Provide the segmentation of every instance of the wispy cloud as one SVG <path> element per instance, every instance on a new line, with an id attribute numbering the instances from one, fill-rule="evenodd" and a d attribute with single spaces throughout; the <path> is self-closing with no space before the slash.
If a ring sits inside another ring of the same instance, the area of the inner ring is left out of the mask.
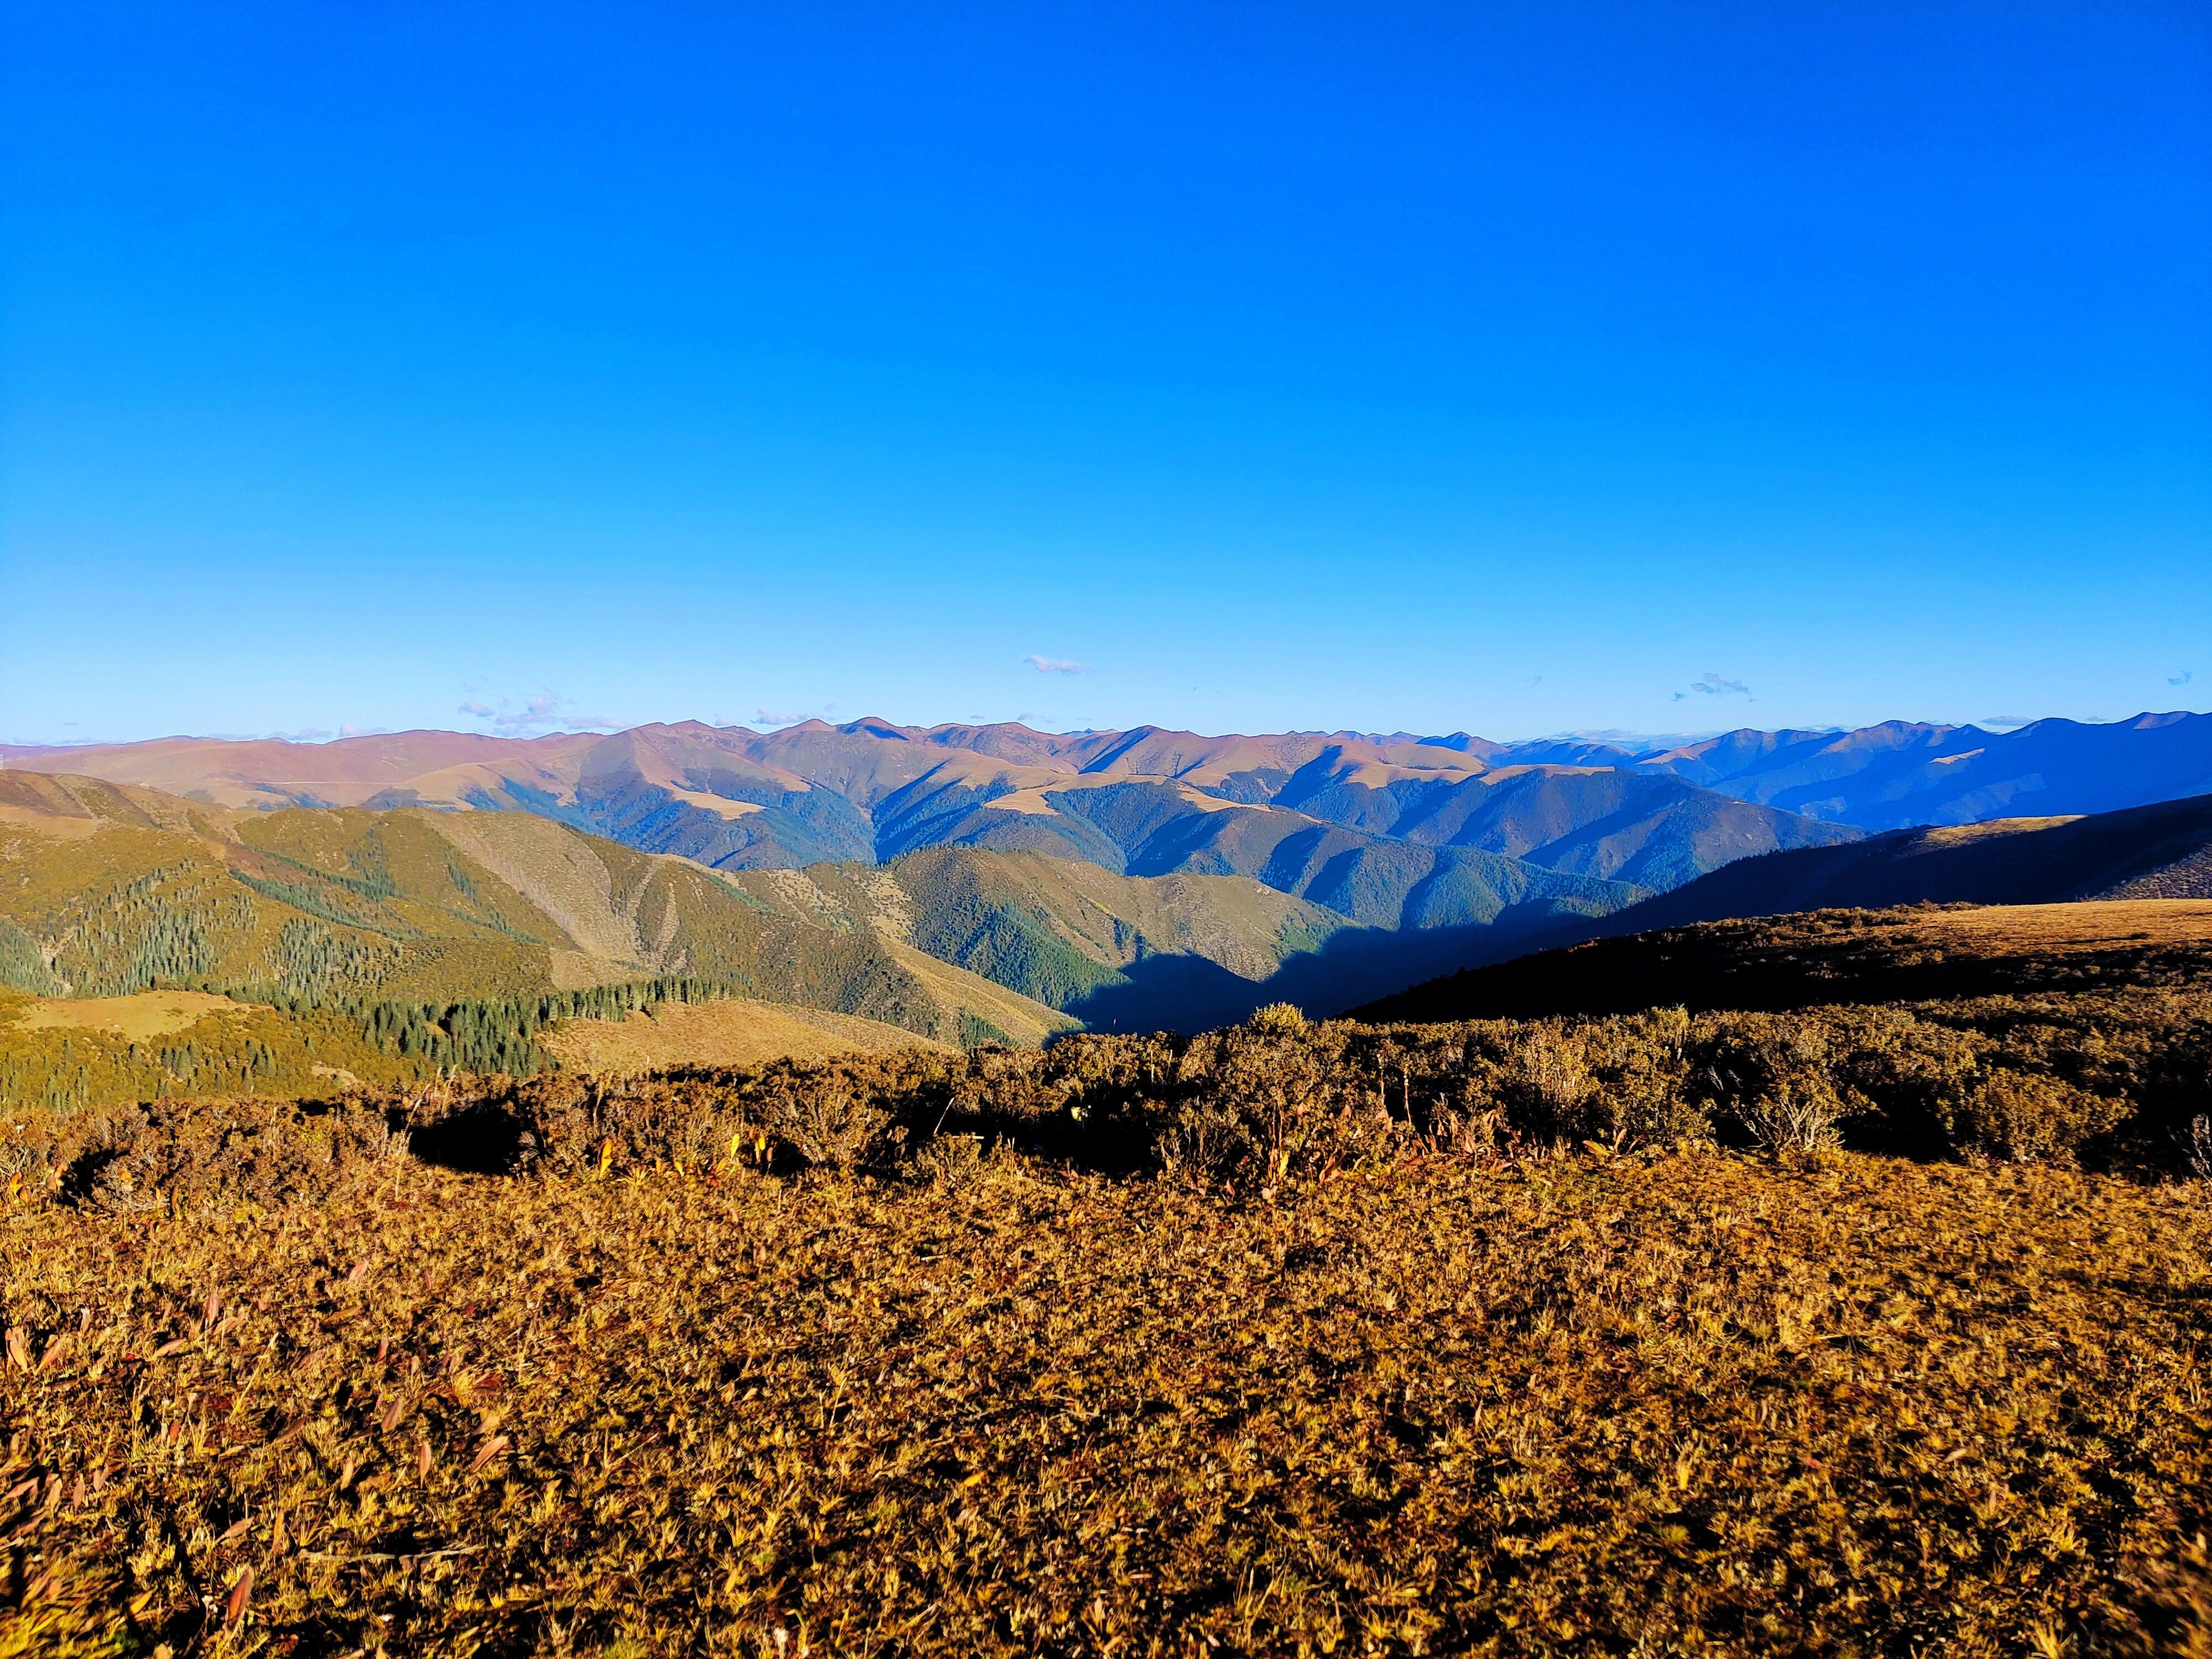
<path id="1" fill-rule="evenodd" d="M 2188 684 L 2193 680 L 2193 671 L 2185 671 L 2168 678 L 2167 683 L 2170 686 L 2178 687 Z"/>
<path id="2" fill-rule="evenodd" d="M 794 712 L 776 712 L 763 707 L 756 710 L 755 720 L 757 723 L 767 726 L 783 726 L 799 723 L 810 717 L 807 714 Z"/>
<path id="3" fill-rule="evenodd" d="M 1710 696 L 1752 696 L 1749 689 L 1742 681 L 1725 678 L 1716 672 L 1710 672 L 1698 680 L 1692 682 L 1686 690 L 1676 690 L 1671 699 L 1675 702 L 1684 701 L 1692 693 Z"/>
<path id="4" fill-rule="evenodd" d="M 502 697 L 495 706 L 472 699 L 459 705 L 459 712 L 476 719 L 489 720 L 496 731 L 510 735 L 533 736 L 559 732 L 574 732 L 618 730 L 623 723 L 607 715 L 574 714 L 568 700 L 550 692 L 541 692 L 517 706 Z"/>
<path id="5" fill-rule="evenodd" d="M 1040 673 L 1068 675 L 1085 673 L 1091 671 L 1088 664 L 1055 659 L 1039 654 L 1031 653 L 1023 659 Z"/>

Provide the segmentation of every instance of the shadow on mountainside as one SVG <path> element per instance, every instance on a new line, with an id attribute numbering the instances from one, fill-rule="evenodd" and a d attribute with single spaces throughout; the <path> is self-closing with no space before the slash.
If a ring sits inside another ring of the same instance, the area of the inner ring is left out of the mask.
<path id="1" fill-rule="evenodd" d="M 1176 954 L 1144 956 L 1121 969 L 1121 978 L 1063 1007 L 1091 1030 L 1112 1032 L 1174 1030 L 1188 1034 L 1240 1022 L 1261 1006 L 1291 1001 L 1313 1018 L 1324 1018 L 1428 981 L 1587 936 L 1590 919 L 1561 915 L 1545 904 L 1509 908 L 1493 924 L 1419 930 L 1347 929 L 1331 937 L 1322 950 L 1293 957 L 1263 981 L 1248 980 L 1201 956 Z"/>

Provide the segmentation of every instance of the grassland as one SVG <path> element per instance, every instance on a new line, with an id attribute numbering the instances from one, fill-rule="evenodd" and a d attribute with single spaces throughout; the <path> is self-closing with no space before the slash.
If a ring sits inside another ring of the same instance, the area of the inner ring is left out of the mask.
<path id="1" fill-rule="evenodd" d="M 2212 1648 L 2212 1587 L 2203 1551 L 2212 1445 L 2203 1365 L 2212 1332 L 2212 1146 L 2188 1136 L 2207 1101 L 2212 995 L 2142 988 L 1917 1006 L 1392 1028 L 1310 1024 L 1281 1010 L 1201 1039 L 1073 1037 L 1042 1052 L 901 1053 L 738 1071 L 358 1093 L 322 1109 L 232 1100 L 11 1119 L 0 1150 L 12 1174 L 0 1223 L 0 1412 L 11 1559 L 0 1653 L 2151 1653 Z"/>
<path id="2" fill-rule="evenodd" d="M 724 1069 L 761 1066 L 780 1059 L 823 1060 L 840 1055 L 882 1053 L 911 1046 L 944 1049 L 899 1028 L 836 1014 L 744 1000 L 730 1000 L 692 1004 L 674 1003 L 633 1012 L 622 1020 L 580 1019 L 559 1022 L 539 1040 L 565 1070 L 583 1074 L 629 1075 L 690 1066 Z"/>

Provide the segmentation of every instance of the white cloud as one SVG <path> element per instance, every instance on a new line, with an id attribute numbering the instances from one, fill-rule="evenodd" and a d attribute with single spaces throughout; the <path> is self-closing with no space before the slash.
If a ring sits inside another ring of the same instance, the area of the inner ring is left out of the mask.
<path id="1" fill-rule="evenodd" d="M 1088 664 L 1055 659 L 1039 654 L 1032 653 L 1023 659 L 1039 673 L 1071 675 L 1091 672 Z"/>

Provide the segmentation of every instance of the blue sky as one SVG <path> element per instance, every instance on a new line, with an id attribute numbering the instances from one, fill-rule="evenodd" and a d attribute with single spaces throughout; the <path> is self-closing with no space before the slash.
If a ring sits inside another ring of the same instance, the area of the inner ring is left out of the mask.
<path id="1" fill-rule="evenodd" d="M 1237 729 L 1680 730 L 2212 708 L 2212 14 L 2200 5 L 969 7 L 63 3 L 0 11 L 0 740 L 417 726 L 533 732 L 570 722 L 810 715 Z"/>

